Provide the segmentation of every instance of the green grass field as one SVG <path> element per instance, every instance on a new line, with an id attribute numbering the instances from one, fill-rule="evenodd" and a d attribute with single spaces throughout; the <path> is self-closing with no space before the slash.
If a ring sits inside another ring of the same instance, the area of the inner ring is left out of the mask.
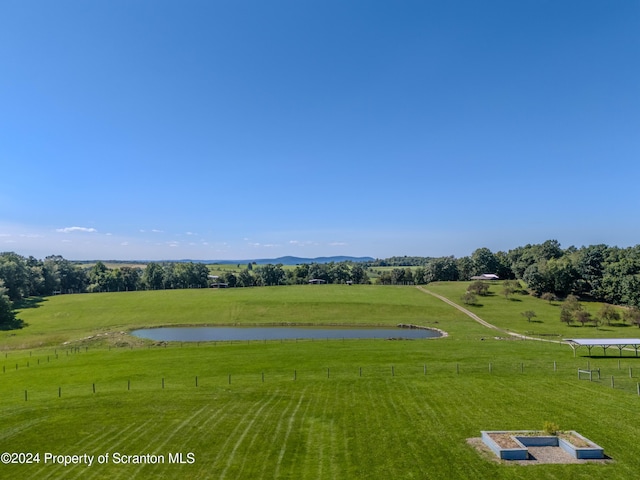
<path id="1" fill-rule="evenodd" d="M 0 478 L 288 478 L 551 479 L 634 478 L 640 465 L 636 426 L 640 361 L 630 352 L 588 358 L 559 343 L 510 339 L 508 335 L 487 329 L 452 307 L 414 287 L 307 285 L 268 288 L 84 294 L 44 298 L 18 314 L 29 325 L 21 331 L 0 332 L 0 417 L 0 451 L 40 453 L 40 463 L 0 465 Z M 318 340 L 156 344 L 120 334 L 134 327 L 179 324 L 276 324 L 281 323 L 383 325 L 414 323 L 447 330 L 448 338 L 407 341 L 367 340 Z M 540 429 L 547 420 L 578 431 L 603 447 L 612 460 L 603 464 L 517 466 L 498 462 L 468 445 L 467 439 L 480 436 L 480 430 Z M 558 307 L 522 294 L 506 300 L 496 292 L 469 309 L 504 330 L 558 334 L 564 337 L 637 336 L 633 327 L 568 327 L 559 322 Z M 44 463 L 46 452 L 61 455 L 94 455 L 93 466 Z M 458 301 L 466 287 L 465 282 L 429 285 L 429 289 Z M 116 463 L 117 456 L 148 454 L 166 459 L 164 464 Z M 600 381 L 578 380 L 577 368 L 601 368 Z M 539 322 L 528 323 L 520 311 L 535 309 Z M 186 463 L 168 463 L 179 452 Z M 98 456 L 108 454 L 110 459 L 98 465 Z"/>

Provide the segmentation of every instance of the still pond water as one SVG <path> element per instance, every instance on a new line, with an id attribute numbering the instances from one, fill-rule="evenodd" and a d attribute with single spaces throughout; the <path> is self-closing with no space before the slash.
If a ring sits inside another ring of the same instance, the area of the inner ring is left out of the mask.
<path id="1" fill-rule="evenodd" d="M 194 341 L 269 340 L 300 339 L 333 339 L 348 338 L 353 339 L 390 338 L 419 339 L 441 337 L 440 333 L 434 330 L 381 327 L 283 327 L 273 326 L 271 327 L 165 327 L 133 330 L 131 334 L 138 337 L 159 341 Z"/>

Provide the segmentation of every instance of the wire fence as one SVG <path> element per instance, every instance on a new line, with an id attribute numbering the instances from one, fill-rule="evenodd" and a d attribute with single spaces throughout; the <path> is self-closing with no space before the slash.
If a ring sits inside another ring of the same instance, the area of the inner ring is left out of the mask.
<path id="1" fill-rule="evenodd" d="M 599 386 L 632 393 L 640 397 L 639 358 L 628 356 L 619 358 L 609 357 L 575 359 L 551 362 L 547 360 L 495 361 L 483 362 L 471 360 L 459 361 L 446 361 L 441 359 L 422 363 L 374 364 L 361 365 L 345 364 L 309 367 L 310 365 L 272 368 L 250 368 L 234 369 L 229 367 L 226 372 L 211 366 L 204 376 L 198 372 L 188 373 L 177 363 L 171 376 L 139 371 L 134 375 L 89 382 L 61 383 L 29 387 L 29 376 L 21 376 L 19 381 L 13 376 L 17 373 L 22 374 L 26 368 L 31 371 L 62 360 L 68 357 L 81 356 L 95 350 L 111 351 L 113 347 L 101 348 L 90 348 L 86 346 L 35 352 L 4 352 L 2 368 L 3 381 L 0 390 L 6 399 L 10 398 L 28 401 L 122 392 L 158 390 L 181 390 L 256 385 L 273 382 L 328 381 L 357 381 L 361 379 L 391 379 L 432 382 L 440 382 L 447 379 L 512 378 L 516 375 L 525 378 L 557 378 L 563 381 L 588 382 Z M 118 350 L 128 349 L 167 349 L 167 354 L 180 348 L 180 344 L 166 344 L 161 346 L 130 347 L 117 347 Z M 215 351 L 216 344 L 208 343 L 208 350 Z M 20 381 L 26 388 L 20 389 L 17 385 Z M 224 342 L 226 346 L 234 342 Z"/>

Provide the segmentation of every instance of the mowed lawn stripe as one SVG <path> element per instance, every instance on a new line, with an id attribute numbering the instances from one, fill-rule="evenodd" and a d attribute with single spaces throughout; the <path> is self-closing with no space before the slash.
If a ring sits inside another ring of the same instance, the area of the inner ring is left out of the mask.
<path id="1" fill-rule="evenodd" d="M 199 423 L 190 436 L 190 442 L 184 442 L 185 445 L 191 445 L 192 450 L 200 454 L 196 457 L 196 465 L 198 468 L 198 473 L 201 478 L 207 478 L 220 469 L 215 462 L 218 456 L 204 456 L 199 453 L 204 452 L 218 451 L 219 447 L 218 445 L 225 436 L 227 431 L 226 426 L 230 418 L 237 418 L 238 414 L 249 408 L 246 403 L 235 401 L 233 394 L 228 394 L 223 397 L 216 395 L 215 404 L 210 401 L 207 397 L 203 397 L 203 401 L 207 402 L 207 407 L 209 411 L 214 413 L 205 416 L 205 420 Z"/>
<path id="2" fill-rule="evenodd" d="M 239 461 L 234 457 L 239 446 L 247 434 L 253 427 L 256 420 L 263 419 L 262 413 L 265 408 L 278 400 L 278 392 L 275 393 L 264 397 L 256 403 L 253 404 L 253 408 L 246 408 L 249 406 L 245 404 L 244 412 L 237 416 L 236 420 L 236 424 L 232 430 L 227 432 L 227 439 L 219 448 L 216 456 L 213 462 L 217 470 L 224 464 L 224 466 L 219 473 L 216 471 L 215 476 L 220 480 L 224 479 L 232 464 Z M 236 440 L 232 447 L 230 446 L 233 440 Z M 238 463 L 242 464 L 244 458 Z"/>
<path id="3" fill-rule="evenodd" d="M 333 420 L 328 417 L 328 407 L 331 402 L 327 391 L 333 387 L 330 383 L 324 382 L 314 382 L 313 389 L 308 396 L 308 403 L 303 422 L 300 428 L 304 434 L 304 447 L 297 455 L 295 461 L 300 463 L 300 479 L 312 479 L 325 478 L 325 469 L 331 469 L 333 464 L 331 454 L 326 454 L 326 450 L 331 448 L 333 442 L 331 425 Z M 331 478 L 337 478 L 334 473 Z"/>
<path id="4" fill-rule="evenodd" d="M 262 437 L 263 443 L 265 439 L 264 429 L 271 421 L 273 417 L 272 412 L 277 409 L 280 404 L 282 399 L 278 389 L 273 394 L 269 395 L 266 400 L 257 411 L 248 410 L 251 414 L 251 419 L 247 423 L 244 418 L 241 423 L 246 426 L 237 439 L 231 451 L 225 455 L 226 459 L 226 463 L 224 468 L 218 477 L 222 480 L 226 477 L 230 469 L 233 469 L 233 478 L 239 478 L 248 461 L 252 461 L 252 447 L 258 439 L 258 437 Z M 245 445 L 245 438 L 251 433 L 251 440 Z"/>
<path id="5" fill-rule="evenodd" d="M 298 389 L 292 389 L 291 395 L 287 396 L 286 404 L 277 419 L 278 420 L 272 419 L 275 424 L 275 428 L 272 435 L 269 448 L 264 457 L 263 468 L 263 478 L 275 478 L 277 477 L 275 473 L 278 467 L 278 462 L 281 446 L 284 441 L 282 431 L 286 431 L 285 423 L 287 422 L 292 415 L 291 410 L 295 410 L 294 403 L 297 398 L 298 393 L 294 393 Z"/>
<path id="6" fill-rule="evenodd" d="M 312 393 L 305 396 L 305 408 L 298 417 L 297 425 L 294 431 L 294 435 L 288 446 L 289 455 L 288 456 L 290 460 L 288 472 L 282 476 L 290 477 L 295 476 L 296 472 L 305 461 L 309 453 L 309 449 L 308 438 L 306 434 L 308 421 L 308 417 L 310 410 L 314 405 Z"/>
<path id="7" fill-rule="evenodd" d="M 122 431 L 113 428 L 102 432 L 100 435 L 93 436 L 89 441 L 83 435 L 74 434 L 78 439 L 74 444 L 67 446 L 59 450 L 50 453 L 66 455 L 75 454 L 74 452 L 81 452 L 91 455 L 92 450 L 98 445 L 102 451 L 101 443 L 110 438 L 118 438 Z M 34 478 L 55 478 L 64 476 L 71 479 L 70 475 L 78 471 L 78 466 L 82 471 L 78 474 L 88 473 L 86 465 L 75 465 L 65 466 L 61 464 L 49 465 L 44 465 L 44 458 L 40 465 L 40 469 L 35 472 Z"/>
<path id="8" fill-rule="evenodd" d="M 101 435 L 93 435 L 89 442 L 79 442 L 74 447 L 74 451 L 82 451 L 91 452 L 95 451 L 110 452 L 117 451 L 123 446 L 131 443 L 135 444 L 137 440 L 147 435 L 147 430 L 153 419 L 150 419 L 145 422 L 138 424 L 137 429 L 133 423 L 127 427 L 121 428 L 112 428 L 106 431 Z M 75 478 L 95 478 L 102 475 L 101 469 L 93 467 L 89 469 L 80 465 L 76 465 L 70 468 L 68 466 L 64 471 L 64 476 L 70 479 L 69 472 L 75 473 Z M 103 443 L 107 441 L 111 441 L 111 443 Z"/>
<path id="9" fill-rule="evenodd" d="M 235 478 L 253 478 L 257 473 L 250 470 L 255 469 L 256 465 L 253 459 L 255 451 L 260 451 L 269 437 L 268 433 L 271 425 L 274 410 L 278 408 L 280 404 L 279 402 L 274 402 L 269 408 L 256 422 L 253 429 L 250 441 L 245 443 L 242 448 L 244 451 L 242 458 L 242 463 L 238 466 L 238 470 L 235 474 Z"/>
<path id="10" fill-rule="evenodd" d="M 163 428 L 158 433 L 154 435 L 152 440 L 140 448 L 138 452 L 132 454 L 150 454 L 165 455 L 165 447 L 173 437 L 177 435 L 182 438 L 184 428 L 198 423 L 199 419 L 206 408 L 206 404 L 197 410 L 186 411 L 185 414 L 191 414 L 176 426 L 171 422 L 167 422 Z M 166 469 L 166 465 L 141 464 L 133 471 L 133 477 L 137 477 L 143 469 L 149 473 L 162 473 L 162 470 Z M 123 478 L 123 476 L 130 478 L 131 472 L 126 472 L 122 471 L 118 478 Z M 173 445 L 170 450 L 177 449 Z M 178 446 L 177 451 L 181 450 Z"/>
<path id="11" fill-rule="evenodd" d="M 292 413 L 289 416 L 287 427 L 281 446 L 276 465 L 274 477 L 277 478 L 280 476 L 280 470 L 282 462 L 284 456 L 288 446 L 288 442 L 294 422 L 297 420 L 297 413 L 302 403 L 305 398 L 304 394 L 306 389 L 300 394 L 300 397 L 296 406 Z"/>

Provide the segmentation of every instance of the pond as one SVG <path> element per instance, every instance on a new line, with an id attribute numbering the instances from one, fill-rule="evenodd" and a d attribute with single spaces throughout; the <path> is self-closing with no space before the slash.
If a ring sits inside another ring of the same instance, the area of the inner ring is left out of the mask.
<path id="1" fill-rule="evenodd" d="M 138 337 L 159 341 L 194 341 L 271 340 L 298 339 L 370 339 L 374 338 L 415 339 L 434 338 L 442 336 L 439 331 L 427 329 L 383 327 L 314 327 L 296 326 L 226 327 L 221 326 L 217 327 L 163 327 L 133 330 L 131 334 Z"/>

